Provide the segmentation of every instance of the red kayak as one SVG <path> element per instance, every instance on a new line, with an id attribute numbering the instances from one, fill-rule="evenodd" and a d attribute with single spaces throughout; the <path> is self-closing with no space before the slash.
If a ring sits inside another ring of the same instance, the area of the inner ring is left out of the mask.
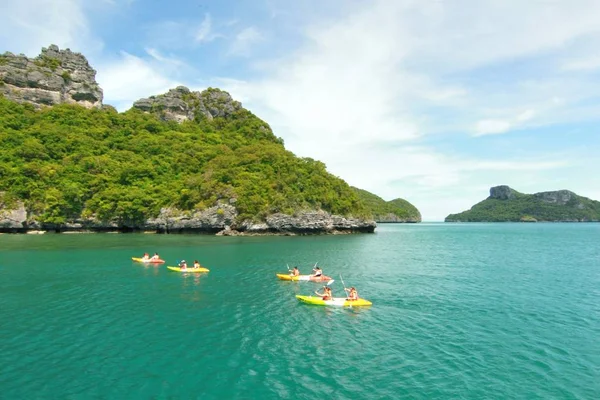
<path id="1" fill-rule="evenodd" d="M 151 259 L 145 260 L 141 258 L 132 257 L 132 260 L 136 262 L 148 263 L 152 263 L 159 264 L 165 263 L 165 261 L 160 259 L 154 260 Z"/>

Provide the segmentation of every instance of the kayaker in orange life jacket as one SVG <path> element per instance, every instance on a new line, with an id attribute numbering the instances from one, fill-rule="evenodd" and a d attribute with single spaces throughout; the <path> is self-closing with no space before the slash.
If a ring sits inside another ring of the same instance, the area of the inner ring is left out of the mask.
<path id="1" fill-rule="evenodd" d="M 344 290 L 348 292 L 347 300 L 354 301 L 354 300 L 358 300 L 359 297 L 358 296 L 357 290 L 353 287 L 349 288 L 345 288 Z"/>
<path id="2" fill-rule="evenodd" d="M 318 296 L 322 297 L 322 300 L 331 300 L 333 297 L 331 288 L 327 287 L 329 286 L 324 286 L 323 289 L 324 290 L 323 293 L 320 293 L 316 291 L 315 292 Z"/>

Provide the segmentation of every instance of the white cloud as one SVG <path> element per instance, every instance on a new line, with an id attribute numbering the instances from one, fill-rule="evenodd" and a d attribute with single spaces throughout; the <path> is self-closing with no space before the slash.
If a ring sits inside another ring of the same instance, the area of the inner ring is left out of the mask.
<path id="1" fill-rule="evenodd" d="M 88 54 L 101 49 L 102 43 L 91 38 L 88 26 L 89 22 L 84 12 L 81 2 L 77 0 L 3 0 L 0 4 L 0 15 L 2 15 L 2 23 L 0 23 L 0 48 L 17 53 L 23 53 L 31 57 L 39 54 L 42 47 L 46 47 L 51 44 L 55 44 L 62 48 L 70 47 L 74 51 L 84 51 Z"/>
<path id="2" fill-rule="evenodd" d="M 159 49 L 163 51 L 180 51 L 185 49 L 186 52 L 193 54 L 193 49 L 207 44 L 225 36 L 215 30 L 212 18 L 210 14 L 206 13 L 201 21 L 194 19 L 162 20 L 154 20 L 142 28 L 146 35 L 145 42 L 151 44 L 152 49 Z"/>
<path id="3" fill-rule="evenodd" d="M 474 156 L 460 156 L 427 146 L 403 145 L 395 147 L 358 146 L 342 147 L 339 156 L 327 164 L 328 170 L 335 175 L 340 176 L 350 184 L 372 192 L 388 200 L 399 197 L 405 198 L 417 206 L 426 220 L 442 220 L 449 214 L 467 209 L 485 197 L 490 186 L 501 184 L 509 184 L 519 190 L 525 190 L 538 182 L 541 175 L 554 173 L 563 168 L 571 166 L 570 156 L 564 155 L 548 155 L 542 158 L 532 157 L 513 158 L 501 160 L 491 160 L 481 159 Z"/>
<path id="4" fill-rule="evenodd" d="M 165 56 L 156 49 L 152 48 L 146 48 L 145 50 L 147 54 L 151 56 L 155 60 L 167 66 L 169 65 L 177 67 L 188 66 L 185 62 L 173 56 Z"/>
<path id="5" fill-rule="evenodd" d="M 497 134 L 504 133 L 510 130 L 512 126 L 511 122 L 503 120 L 483 120 L 477 122 L 475 131 L 474 136 L 479 136 L 491 134 Z"/>
<path id="6" fill-rule="evenodd" d="M 519 135 L 492 135 L 533 127 L 598 118 L 600 106 L 592 101 L 600 90 L 600 85 L 589 72 L 600 68 L 600 59 L 589 55 L 596 45 L 600 27 L 600 2 L 593 0 L 479 2 L 475 0 L 420 2 L 412 0 L 376 0 L 372 2 L 336 1 L 336 19 L 313 20 L 311 26 L 299 28 L 306 41 L 275 60 L 249 60 L 252 66 L 260 65 L 251 76 L 262 73 L 262 78 L 250 80 L 219 80 L 233 95 L 266 121 L 295 153 L 324 161 L 331 172 L 351 183 L 387 198 L 405 197 L 419 207 L 426 219 L 439 219 L 451 212 L 460 211 L 486 197 L 489 186 L 506 183 L 522 191 L 548 190 L 565 181 L 571 190 L 598 194 L 600 188 L 562 172 L 579 159 L 579 153 L 539 155 L 534 145 L 523 158 L 508 152 L 480 155 L 469 146 L 474 142 L 513 140 Z M 222 36 L 213 26 L 241 29 L 241 22 L 215 24 L 208 13 L 202 21 L 162 21 L 145 28 L 148 36 L 146 55 L 137 56 L 124 52 L 114 59 L 104 59 L 98 54 L 102 44 L 89 33 L 90 22 L 80 0 L 6 0 L 0 3 L 0 14 L 5 17 L 0 27 L 0 44 L 3 49 L 35 55 L 50 42 L 84 52 L 98 71 L 98 80 L 105 92 L 105 102 L 125 110 L 137 99 L 166 91 L 185 79 L 186 62 L 170 54 L 178 50 L 206 44 Z M 259 43 L 283 38 L 258 25 L 240 30 L 222 50 L 225 55 L 251 57 Z M 272 21 L 280 26 L 289 21 L 305 21 L 293 8 L 311 8 L 308 17 L 320 18 L 308 4 L 279 2 L 283 11 Z M 596 157 L 579 167 L 593 171 L 600 168 Z M 454 147 L 448 138 L 459 132 L 462 141 Z M 485 138 L 465 138 L 465 132 Z"/>
<path id="7" fill-rule="evenodd" d="M 500 2 L 481 2 L 461 0 L 455 3 L 380 0 L 353 10 L 340 19 L 317 22 L 305 30 L 306 41 L 299 49 L 283 58 L 260 62 L 264 78 L 251 81 L 222 80 L 223 85 L 257 114 L 269 122 L 277 134 L 284 138 L 287 148 L 302 156 L 309 156 L 324 161 L 331 172 L 353 184 L 388 198 L 405 197 L 415 202 L 425 216 L 439 218 L 456 211 L 456 204 L 463 204 L 465 209 L 482 199 L 481 190 L 498 182 L 526 188 L 552 178 L 550 173 L 569 167 L 572 157 L 563 157 L 558 161 L 531 154 L 521 159 L 500 152 L 491 159 L 475 156 L 461 156 L 434 144 L 425 146 L 419 143 L 435 143 L 428 135 L 444 135 L 448 132 L 471 132 L 473 136 L 482 136 L 556 123 L 578 115 L 569 106 L 598 92 L 598 84 L 572 79 L 555 80 L 553 73 L 510 75 L 510 66 L 501 68 L 504 63 L 561 53 L 572 42 L 597 32 L 600 27 L 600 2 L 587 0 L 546 3 L 511 0 Z M 484 68 L 497 67 L 505 75 L 486 77 Z M 433 201 L 431 196 L 448 199 L 442 192 L 455 194 L 461 200 Z M 469 193 L 456 189 L 468 186 L 475 189 Z M 468 154 L 470 145 L 466 142 L 464 152 Z M 544 24 L 531 23 L 543 19 Z"/>
<path id="8" fill-rule="evenodd" d="M 600 31 L 600 2 L 593 0 L 534 1 L 508 0 L 496 2 L 481 2 L 470 0 L 458 0 L 451 3 L 445 2 L 427 3 L 389 0 L 384 2 L 390 7 L 390 13 L 401 18 L 398 24 L 407 24 L 409 30 L 415 34 L 414 41 L 420 45 L 414 51 L 422 60 L 428 60 L 430 67 L 449 69 L 471 68 L 505 60 L 534 56 L 545 52 L 563 49 L 575 40 Z"/>
<path id="9" fill-rule="evenodd" d="M 600 68 L 600 56 L 590 57 L 581 59 L 571 60 L 563 64 L 562 69 L 566 71 L 581 71 L 596 70 Z"/>
<path id="10" fill-rule="evenodd" d="M 179 85 L 177 81 L 171 79 L 164 75 L 164 69 L 160 64 L 158 65 L 125 52 L 121 52 L 120 57 L 100 65 L 98 69 L 97 79 L 100 85 L 104 90 L 105 99 L 103 103 L 114 105 L 120 112 L 130 108 L 134 101 L 153 95 L 164 93 L 169 89 Z"/>
<path id="11" fill-rule="evenodd" d="M 535 115 L 535 111 L 531 109 L 528 109 L 517 115 L 516 120 L 520 122 L 524 122 L 529 120 L 533 118 Z M 554 99 L 551 100 L 554 102 Z"/>
<path id="12" fill-rule="evenodd" d="M 210 15 L 206 13 L 204 18 L 196 32 L 195 36 L 195 40 L 200 43 L 210 42 L 217 38 L 222 36 L 212 31 L 212 23 Z"/>
<path id="13" fill-rule="evenodd" d="M 532 119 L 536 114 L 536 110 L 528 109 L 519 113 L 515 117 L 508 119 L 486 119 L 477 122 L 473 135 L 474 136 L 478 136 L 498 134 L 506 133 L 515 128 L 522 127 L 524 123 Z"/>
<path id="14" fill-rule="evenodd" d="M 263 40 L 264 38 L 258 29 L 254 27 L 248 27 L 238 32 L 230 46 L 228 52 L 230 55 L 241 56 L 250 56 L 252 49 L 252 47 Z"/>

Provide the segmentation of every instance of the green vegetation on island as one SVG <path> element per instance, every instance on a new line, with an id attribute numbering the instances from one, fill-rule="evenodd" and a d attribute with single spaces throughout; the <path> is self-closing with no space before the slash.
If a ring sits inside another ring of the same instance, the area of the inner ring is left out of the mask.
<path id="1" fill-rule="evenodd" d="M 474 206 L 469 210 L 456 214 L 452 214 L 446 217 L 445 222 L 532 222 L 541 221 L 564 222 L 591 222 L 600 221 L 600 202 L 583 197 L 567 190 L 554 191 L 531 194 L 524 194 L 516 191 L 507 186 L 498 186 L 490 188 L 490 197 Z"/>
<path id="2" fill-rule="evenodd" d="M 283 141 L 272 133 L 269 125 L 242 107 L 234 107 L 222 116 L 178 122 L 161 120 L 158 116 L 134 108 L 119 114 L 112 107 L 92 108 L 63 104 L 36 110 L 33 105 L 16 103 L 0 96 L 0 188 L 5 206 L 23 201 L 28 212 L 40 223 L 60 225 L 77 218 L 93 218 L 97 220 L 136 223 L 157 215 L 162 207 L 174 207 L 181 210 L 203 210 L 222 201 L 236 206 L 240 220 L 263 220 L 268 214 L 279 213 L 290 214 L 303 209 L 321 210 L 338 215 L 369 218 L 371 213 L 347 183 L 327 172 L 324 163 L 308 158 L 300 158 L 284 148 Z M 216 102 L 209 107 L 221 107 Z"/>
<path id="3" fill-rule="evenodd" d="M 380 197 L 365 190 L 353 187 L 351 187 L 371 212 L 376 222 L 421 222 L 421 215 L 417 208 L 407 201 L 403 199 L 399 198 L 390 201 L 386 201 Z"/>

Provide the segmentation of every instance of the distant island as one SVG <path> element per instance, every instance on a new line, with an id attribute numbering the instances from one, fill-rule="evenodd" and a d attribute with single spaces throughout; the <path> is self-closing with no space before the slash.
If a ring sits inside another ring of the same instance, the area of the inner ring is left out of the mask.
<path id="1" fill-rule="evenodd" d="M 600 202 L 576 194 L 567 190 L 551 191 L 532 194 L 524 194 L 504 185 L 490 188 L 490 197 L 476 204 L 469 210 L 456 214 L 451 214 L 446 217 L 445 222 L 584 222 L 600 222 Z"/>
<path id="2" fill-rule="evenodd" d="M 8 53 L 0 54 L 0 145 L 3 150 L 0 165 L 0 232 L 72 232 L 140 231 L 164 233 L 198 232 L 225 235 L 252 234 L 304 234 L 374 232 L 377 222 L 420 222 L 420 212 L 402 198 L 387 202 L 372 193 L 350 187 L 345 181 L 329 173 L 324 163 L 310 158 L 302 158 L 285 149 L 283 140 L 275 135 L 268 124 L 243 107 L 225 91 L 211 87 L 200 92 L 180 86 L 161 94 L 138 100 L 128 111 L 120 113 L 112 106 L 103 104 L 103 92 L 95 79 L 96 72 L 83 55 L 51 45 L 34 58 Z"/>

